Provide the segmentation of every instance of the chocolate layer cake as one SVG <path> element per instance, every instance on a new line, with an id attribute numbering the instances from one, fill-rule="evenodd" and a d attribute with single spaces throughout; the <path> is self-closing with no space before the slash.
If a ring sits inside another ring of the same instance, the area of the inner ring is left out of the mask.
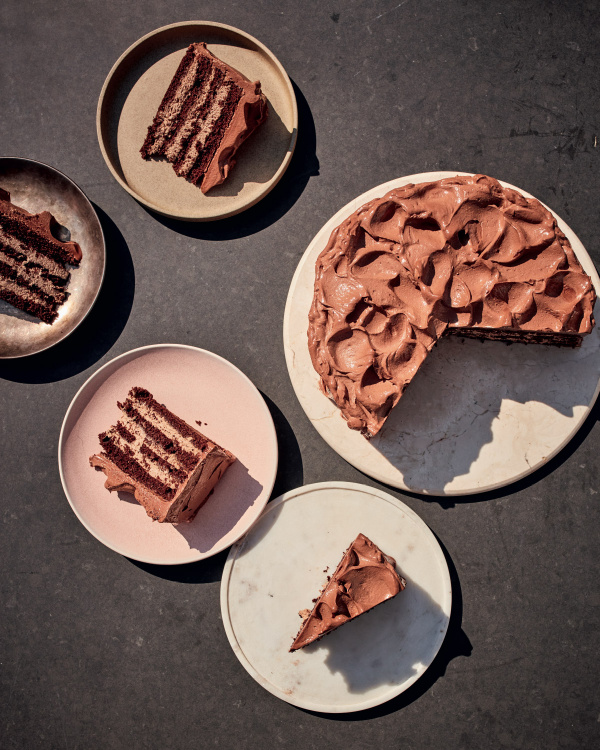
<path id="1" fill-rule="evenodd" d="M 68 296 L 66 289 L 71 275 L 66 265 L 78 266 L 82 256 L 81 249 L 76 242 L 61 242 L 53 236 L 51 228 L 58 223 L 48 211 L 33 215 L 12 203 L 8 192 L 0 188 L 0 298 L 50 325 L 58 316 L 58 310 Z"/>
<path id="2" fill-rule="evenodd" d="M 235 162 L 233 157 L 243 142 L 267 117 L 267 103 L 259 82 L 251 82 L 244 76 L 210 53 L 203 42 L 190 45 L 177 70 L 163 99 L 141 149 L 142 158 L 164 157 L 172 164 L 176 173 L 199 187 L 203 193 L 224 181 Z"/>
<path id="3" fill-rule="evenodd" d="M 150 517 L 160 522 L 177 523 L 192 520 L 227 469 L 236 459 L 230 452 L 222 448 L 178 417 L 161 404 L 145 389 L 133 386 L 124 403 L 117 402 L 123 415 L 115 425 L 99 435 L 102 452 L 90 457 L 90 464 L 104 472 L 107 477 L 105 484 L 106 489 L 132 493 Z"/>
<path id="4" fill-rule="evenodd" d="M 308 341 L 311 358 L 325 392 L 339 407 L 349 426 L 370 437 L 378 432 L 439 337 L 450 334 L 515 342 L 540 343 L 576 347 L 593 326 L 594 289 L 553 215 L 535 199 L 528 198 L 487 176 L 452 177 L 435 182 L 406 185 L 366 204 L 335 229 L 317 261 L 313 303 L 309 315 Z"/>
<path id="5" fill-rule="evenodd" d="M 372 609 L 383 602 L 394 597 L 405 588 L 406 582 L 396 571 L 394 559 L 381 551 L 374 543 L 361 533 L 356 538 L 345 552 L 339 564 L 305 620 L 290 649 L 293 652 L 317 640 L 347 622 Z"/>

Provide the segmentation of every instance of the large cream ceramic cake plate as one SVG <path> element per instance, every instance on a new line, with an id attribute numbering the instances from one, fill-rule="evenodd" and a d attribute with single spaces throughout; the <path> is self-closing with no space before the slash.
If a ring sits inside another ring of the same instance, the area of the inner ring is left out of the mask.
<path id="1" fill-rule="evenodd" d="M 402 693 L 422 675 L 434 659 L 444 639 L 449 622 L 452 595 L 448 568 L 443 552 L 431 531 L 411 509 L 385 492 L 355 483 L 327 482 L 298 488 L 273 501 L 249 533 L 231 548 L 221 581 L 221 605 L 224 627 L 235 654 L 252 677 L 278 698 L 305 709 L 335 713 L 363 710 L 380 704 Z M 297 652 L 288 651 L 302 623 L 298 612 L 309 607 L 349 544 L 362 532 L 396 561 L 398 570 L 406 580 L 406 588 L 395 597 Z"/>
<path id="2" fill-rule="evenodd" d="M 473 340 L 450 337 L 439 340 L 378 435 L 369 441 L 346 425 L 336 405 L 320 391 L 319 378 L 312 365 L 307 344 L 308 313 L 313 299 L 315 261 L 325 246 L 333 229 L 362 205 L 402 185 L 438 180 L 465 172 L 432 172 L 412 175 L 387 182 L 352 200 L 325 224 L 304 253 L 292 281 L 285 310 L 283 331 L 287 366 L 296 395 L 313 425 L 330 446 L 355 467 L 385 484 L 415 492 L 434 495 L 456 495 L 476 493 L 504 486 L 526 476 L 543 465 L 569 442 L 587 417 L 599 391 L 600 359 L 600 332 L 597 325 L 579 349 Z M 596 292 L 600 292 L 600 281 L 593 262 L 575 233 L 552 211 L 586 272 L 591 276 Z"/>

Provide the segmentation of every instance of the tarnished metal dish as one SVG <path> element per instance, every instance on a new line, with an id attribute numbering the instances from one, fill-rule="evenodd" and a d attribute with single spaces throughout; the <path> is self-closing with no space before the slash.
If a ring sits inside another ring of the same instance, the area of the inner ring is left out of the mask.
<path id="1" fill-rule="evenodd" d="M 12 203 L 34 213 L 49 211 L 60 225 L 58 239 L 75 241 L 80 245 L 83 256 L 79 267 L 70 269 L 71 275 L 67 288 L 69 296 L 59 310 L 58 318 L 51 324 L 47 324 L 0 299 L 0 358 L 13 358 L 35 354 L 52 346 L 65 338 L 82 322 L 95 302 L 103 280 L 105 265 L 105 242 L 99 219 L 89 200 L 77 185 L 65 175 L 52 167 L 30 159 L 11 157 L 0 157 L 0 187 L 10 193 Z"/>

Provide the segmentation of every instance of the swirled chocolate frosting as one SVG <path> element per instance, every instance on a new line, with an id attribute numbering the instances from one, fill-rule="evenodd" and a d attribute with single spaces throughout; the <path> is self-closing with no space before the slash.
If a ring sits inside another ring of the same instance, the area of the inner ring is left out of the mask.
<path id="1" fill-rule="evenodd" d="M 451 333 L 480 338 L 577 346 L 593 326 L 594 288 L 553 216 L 538 200 L 526 197 L 485 175 L 452 177 L 434 182 L 406 185 L 364 205 L 334 230 L 328 243 L 317 259 L 313 302 L 309 314 L 308 342 L 311 358 L 324 392 L 336 402 L 349 426 L 370 437 L 376 434 L 440 336 Z"/>
<path id="2" fill-rule="evenodd" d="M 289 651 L 295 651 L 315 641 L 350 620 L 366 612 L 385 601 L 394 597 L 405 588 L 406 582 L 396 571 L 394 559 L 381 551 L 374 543 L 361 533 L 356 538 L 346 551 L 335 572 L 331 577 L 316 602 L 312 611 L 305 620 Z"/>

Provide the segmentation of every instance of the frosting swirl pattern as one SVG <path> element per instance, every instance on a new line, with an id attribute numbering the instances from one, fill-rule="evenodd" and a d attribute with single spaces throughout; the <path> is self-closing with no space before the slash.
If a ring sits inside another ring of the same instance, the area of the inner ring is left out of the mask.
<path id="1" fill-rule="evenodd" d="M 324 392 L 334 400 L 350 428 L 360 430 L 369 438 L 377 433 L 437 340 L 445 333 L 576 346 L 593 327 L 594 288 L 553 216 L 538 200 L 526 197 L 485 175 L 453 177 L 434 182 L 406 185 L 364 205 L 335 229 L 317 260 L 313 303 L 309 315 L 308 341 L 311 358 Z"/>

